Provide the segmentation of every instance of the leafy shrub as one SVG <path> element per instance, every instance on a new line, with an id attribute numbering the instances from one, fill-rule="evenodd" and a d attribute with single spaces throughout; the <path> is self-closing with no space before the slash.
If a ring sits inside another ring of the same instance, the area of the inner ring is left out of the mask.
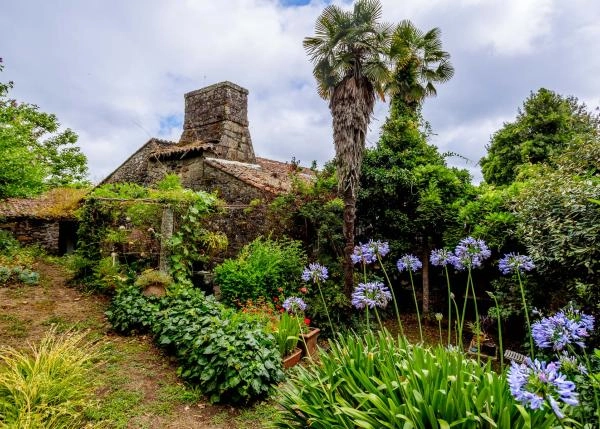
<path id="1" fill-rule="evenodd" d="M 27 285 L 35 285 L 39 283 L 39 273 L 26 268 L 23 268 L 19 266 L 11 267 L 4 266 L 0 266 L 0 285 L 4 285 L 11 281 L 20 281 Z"/>
<path id="2" fill-rule="evenodd" d="M 135 331 L 140 332 L 149 331 L 153 324 L 154 318 L 160 309 L 160 301 L 155 297 L 146 297 L 142 295 L 141 291 L 138 287 L 130 286 L 118 289 L 112 300 L 110 305 L 105 314 L 108 320 L 116 331 L 127 335 Z"/>
<path id="3" fill-rule="evenodd" d="M 292 240 L 272 240 L 268 238 L 258 238 L 244 247 L 236 259 L 229 259 L 215 268 L 215 283 L 219 285 L 221 290 L 221 299 L 228 304 L 237 304 L 263 297 L 269 299 L 278 296 L 282 293 L 286 295 L 297 289 L 303 268 L 306 263 L 306 258 L 300 242 Z"/>
<path id="4" fill-rule="evenodd" d="M 211 402 L 246 402 L 263 397 L 269 392 L 271 385 L 280 381 L 283 377 L 281 366 L 281 358 L 273 336 L 265 332 L 265 327 L 252 316 L 229 309 L 224 309 L 221 304 L 205 296 L 198 290 L 184 290 L 179 293 L 163 300 L 163 310 L 158 314 L 153 328 L 158 344 L 166 347 L 175 352 L 180 364 L 178 372 L 182 378 L 198 384 L 203 393 L 209 396 Z"/>
<path id="5" fill-rule="evenodd" d="M 12 274 L 12 269 L 8 267 L 2 266 L 0 266 L 0 284 L 5 284 L 10 278 Z"/>
<path id="6" fill-rule="evenodd" d="M 0 230 L 0 253 L 7 254 L 11 253 L 19 247 L 19 243 L 10 232 L 4 230 Z"/>
<path id="7" fill-rule="evenodd" d="M 89 404 L 94 390 L 94 382 L 91 370 L 99 354 L 97 347 L 86 341 L 84 333 L 67 332 L 59 335 L 52 329 L 42 340 L 39 346 L 32 346 L 30 354 L 5 346 L 0 348 L 0 418 L 2 427 L 11 428 L 43 428 L 50 429 L 79 428 L 84 427 L 82 412 Z"/>
<path id="8" fill-rule="evenodd" d="M 122 272 L 122 268 L 120 264 L 111 257 L 110 256 L 101 259 L 93 269 L 93 286 L 98 290 L 103 292 L 112 291 L 123 285 L 124 281 L 126 280 L 126 276 Z"/>
<path id="9" fill-rule="evenodd" d="M 494 427 L 499 428 L 552 428 L 558 424 L 553 413 L 546 410 L 528 412 L 512 398 L 505 378 L 491 370 L 490 365 L 481 366 L 458 351 L 449 351 L 440 347 L 433 349 L 409 345 L 404 339 L 394 340 L 386 333 L 368 333 L 363 339 L 350 335 L 331 342 L 330 352 L 321 355 L 321 364 L 300 368 L 284 390 L 280 402 L 283 408 L 280 421 L 275 424 L 283 428 L 306 428 L 358 427 L 367 428 L 397 427 L 424 428 L 447 428 L 451 427 L 472 428 Z"/>
<path id="10" fill-rule="evenodd" d="M 38 284 L 39 280 L 39 273 L 33 271 L 29 269 L 22 269 L 18 274 L 18 279 L 27 285 L 33 285 Z"/>
<path id="11" fill-rule="evenodd" d="M 209 396 L 211 402 L 223 402 L 244 403 L 267 396 L 272 385 L 283 379 L 281 357 L 273 336 L 265 332 L 264 327 L 246 316 L 231 309 L 225 309 L 219 317 L 202 317 L 205 328 L 187 343 L 191 345 L 184 357 L 179 352 L 180 366 L 178 372 L 183 378 L 198 383 L 202 391 Z"/>

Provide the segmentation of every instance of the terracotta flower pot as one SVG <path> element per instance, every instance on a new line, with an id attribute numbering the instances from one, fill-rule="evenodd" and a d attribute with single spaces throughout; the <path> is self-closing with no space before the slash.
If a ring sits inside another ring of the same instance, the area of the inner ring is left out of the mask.
<path id="1" fill-rule="evenodd" d="M 309 332 L 304 334 L 300 334 L 300 340 L 297 345 L 303 350 L 305 355 L 309 356 L 313 356 L 317 351 L 317 340 L 321 329 L 315 328 L 310 328 Z"/>
<path id="2" fill-rule="evenodd" d="M 291 368 L 292 367 L 299 363 L 300 360 L 302 356 L 302 350 L 299 348 L 295 348 L 290 354 L 286 355 L 283 359 L 283 365 L 285 369 Z"/>

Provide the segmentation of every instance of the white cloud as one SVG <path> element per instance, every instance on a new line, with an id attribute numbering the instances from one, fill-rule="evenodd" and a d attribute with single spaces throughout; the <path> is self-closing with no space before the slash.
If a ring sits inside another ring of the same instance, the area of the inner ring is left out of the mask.
<path id="1" fill-rule="evenodd" d="M 256 153 L 284 161 L 294 156 L 307 164 L 315 158 L 321 164 L 333 155 L 330 114 L 326 102 L 317 97 L 310 64 L 302 48 L 302 38 L 313 33 L 315 20 L 326 1 L 313 1 L 309 6 L 286 8 L 274 0 L 178 1 L 143 0 L 65 1 L 22 0 L 5 4 L 0 19 L 0 53 L 7 67 L 0 80 L 15 80 L 14 98 L 40 105 L 41 110 L 55 113 L 62 122 L 80 135 L 80 145 L 88 156 L 92 178 L 103 178 L 151 136 L 179 138 L 180 129 L 161 126 L 161 120 L 183 116 L 183 93 L 227 79 L 248 88 L 250 128 Z M 600 62 L 596 53 L 600 5 L 594 0 L 574 0 L 573 5 L 547 0 L 514 1 L 441 0 L 434 2 L 384 0 L 384 18 L 392 23 L 407 18 L 425 30 L 435 26 L 442 28 L 444 46 L 452 55 L 457 69 L 455 79 L 439 88 L 440 97 L 426 101 L 425 115 L 439 135 L 434 141 L 445 151 L 455 151 L 471 159 L 480 159 L 491 133 L 498 127 L 498 118 L 512 118 L 528 91 L 544 86 L 596 103 L 600 102 L 600 83 L 596 78 Z M 386 115 L 386 106 L 378 105 L 368 138 L 371 144 L 375 143 Z"/>

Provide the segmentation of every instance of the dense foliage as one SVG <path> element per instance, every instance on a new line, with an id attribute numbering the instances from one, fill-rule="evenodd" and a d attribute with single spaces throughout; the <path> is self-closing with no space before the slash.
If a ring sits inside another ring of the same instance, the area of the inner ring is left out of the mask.
<path id="1" fill-rule="evenodd" d="M 227 247 L 227 238 L 221 233 L 210 232 L 204 221 L 219 210 L 220 202 L 214 195 L 183 188 L 177 175 L 168 175 L 152 189 L 129 183 L 111 184 L 98 187 L 86 197 L 85 203 L 80 212 L 78 259 L 78 270 L 81 276 L 87 278 L 89 285 L 99 290 L 113 290 L 126 279 L 141 274 L 145 269 L 158 267 L 161 248 L 169 253 L 171 277 L 179 283 L 190 282 L 192 271 L 214 254 Z M 169 242 L 160 234 L 165 210 L 170 210 L 173 215 L 174 232 Z"/>
<path id="2" fill-rule="evenodd" d="M 579 103 L 576 97 L 564 97 L 552 91 L 542 88 L 526 99 L 514 122 L 507 123 L 492 136 L 487 155 L 480 160 L 484 179 L 488 183 L 498 185 L 507 185 L 515 180 L 521 166 L 529 164 L 548 163 L 552 165 L 552 157 L 559 154 L 574 140 L 585 139 L 598 134 L 600 127 L 600 120 L 598 116 L 587 111 L 585 104 Z"/>
<path id="3" fill-rule="evenodd" d="M 133 332 L 152 332 L 157 344 L 176 356 L 179 364 L 178 372 L 181 377 L 197 385 L 212 402 L 245 403 L 266 396 L 274 384 L 282 380 L 281 358 L 276 341 L 260 320 L 250 315 L 225 308 L 211 297 L 206 297 L 200 290 L 179 286 L 172 286 L 168 295 L 162 298 L 144 296 L 138 287 L 133 286 L 118 290 L 106 314 L 114 329 L 126 334 Z"/>
<path id="4" fill-rule="evenodd" d="M 515 208 L 518 229 L 520 237 L 528 252 L 536 262 L 539 274 L 544 278 L 544 287 L 546 291 L 553 290 L 560 294 L 563 300 L 574 298 L 584 305 L 600 304 L 600 287 L 598 281 L 600 273 L 600 207 L 592 200 L 600 198 L 600 135 L 595 138 L 571 142 L 562 155 L 551 158 L 554 166 L 544 165 L 528 171 L 528 177 L 516 199 Z M 600 311 L 598 307 L 593 309 L 596 314 Z"/>
<path id="5" fill-rule="evenodd" d="M 49 187 L 79 184 L 86 181 L 87 172 L 86 157 L 76 145 L 77 135 L 69 129 L 59 132 L 60 125 L 55 115 L 41 112 L 37 106 L 8 98 L 8 92 L 13 86 L 12 82 L 4 83 L 0 82 L 0 157 L 2 164 L 0 171 L 0 198 L 30 196 L 39 194 Z M 0 62 L 0 72 L 4 68 Z"/>
<path id="6" fill-rule="evenodd" d="M 259 237 L 244 247 L 235 259 L 228 259 L 215 268 L 215 282 L 220 288 L 222 301 L 230 305 L 242 305 L 247 301 L 262 298 L 270 300 L 281 295 L 286 295 L 297 291 L 303 267 L 306 263 L 306 257 L 300 242 L 286 239 L 277 240 Z"/>

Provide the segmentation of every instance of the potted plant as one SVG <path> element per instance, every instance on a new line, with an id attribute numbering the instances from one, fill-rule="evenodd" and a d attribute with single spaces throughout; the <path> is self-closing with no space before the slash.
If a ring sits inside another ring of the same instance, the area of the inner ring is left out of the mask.
<path id="1" fill-rule="evenodd" d="M 302 354 L 302 350 L 297 347 L 299 339 L 300 328 L 296 320 L 286 312 L 281 314 L 281 315 L 274 333 L 278 346 L 279 351 L 282 357 L 284 368 L 289 368 L 295 365 L 300 361 Z"/>

